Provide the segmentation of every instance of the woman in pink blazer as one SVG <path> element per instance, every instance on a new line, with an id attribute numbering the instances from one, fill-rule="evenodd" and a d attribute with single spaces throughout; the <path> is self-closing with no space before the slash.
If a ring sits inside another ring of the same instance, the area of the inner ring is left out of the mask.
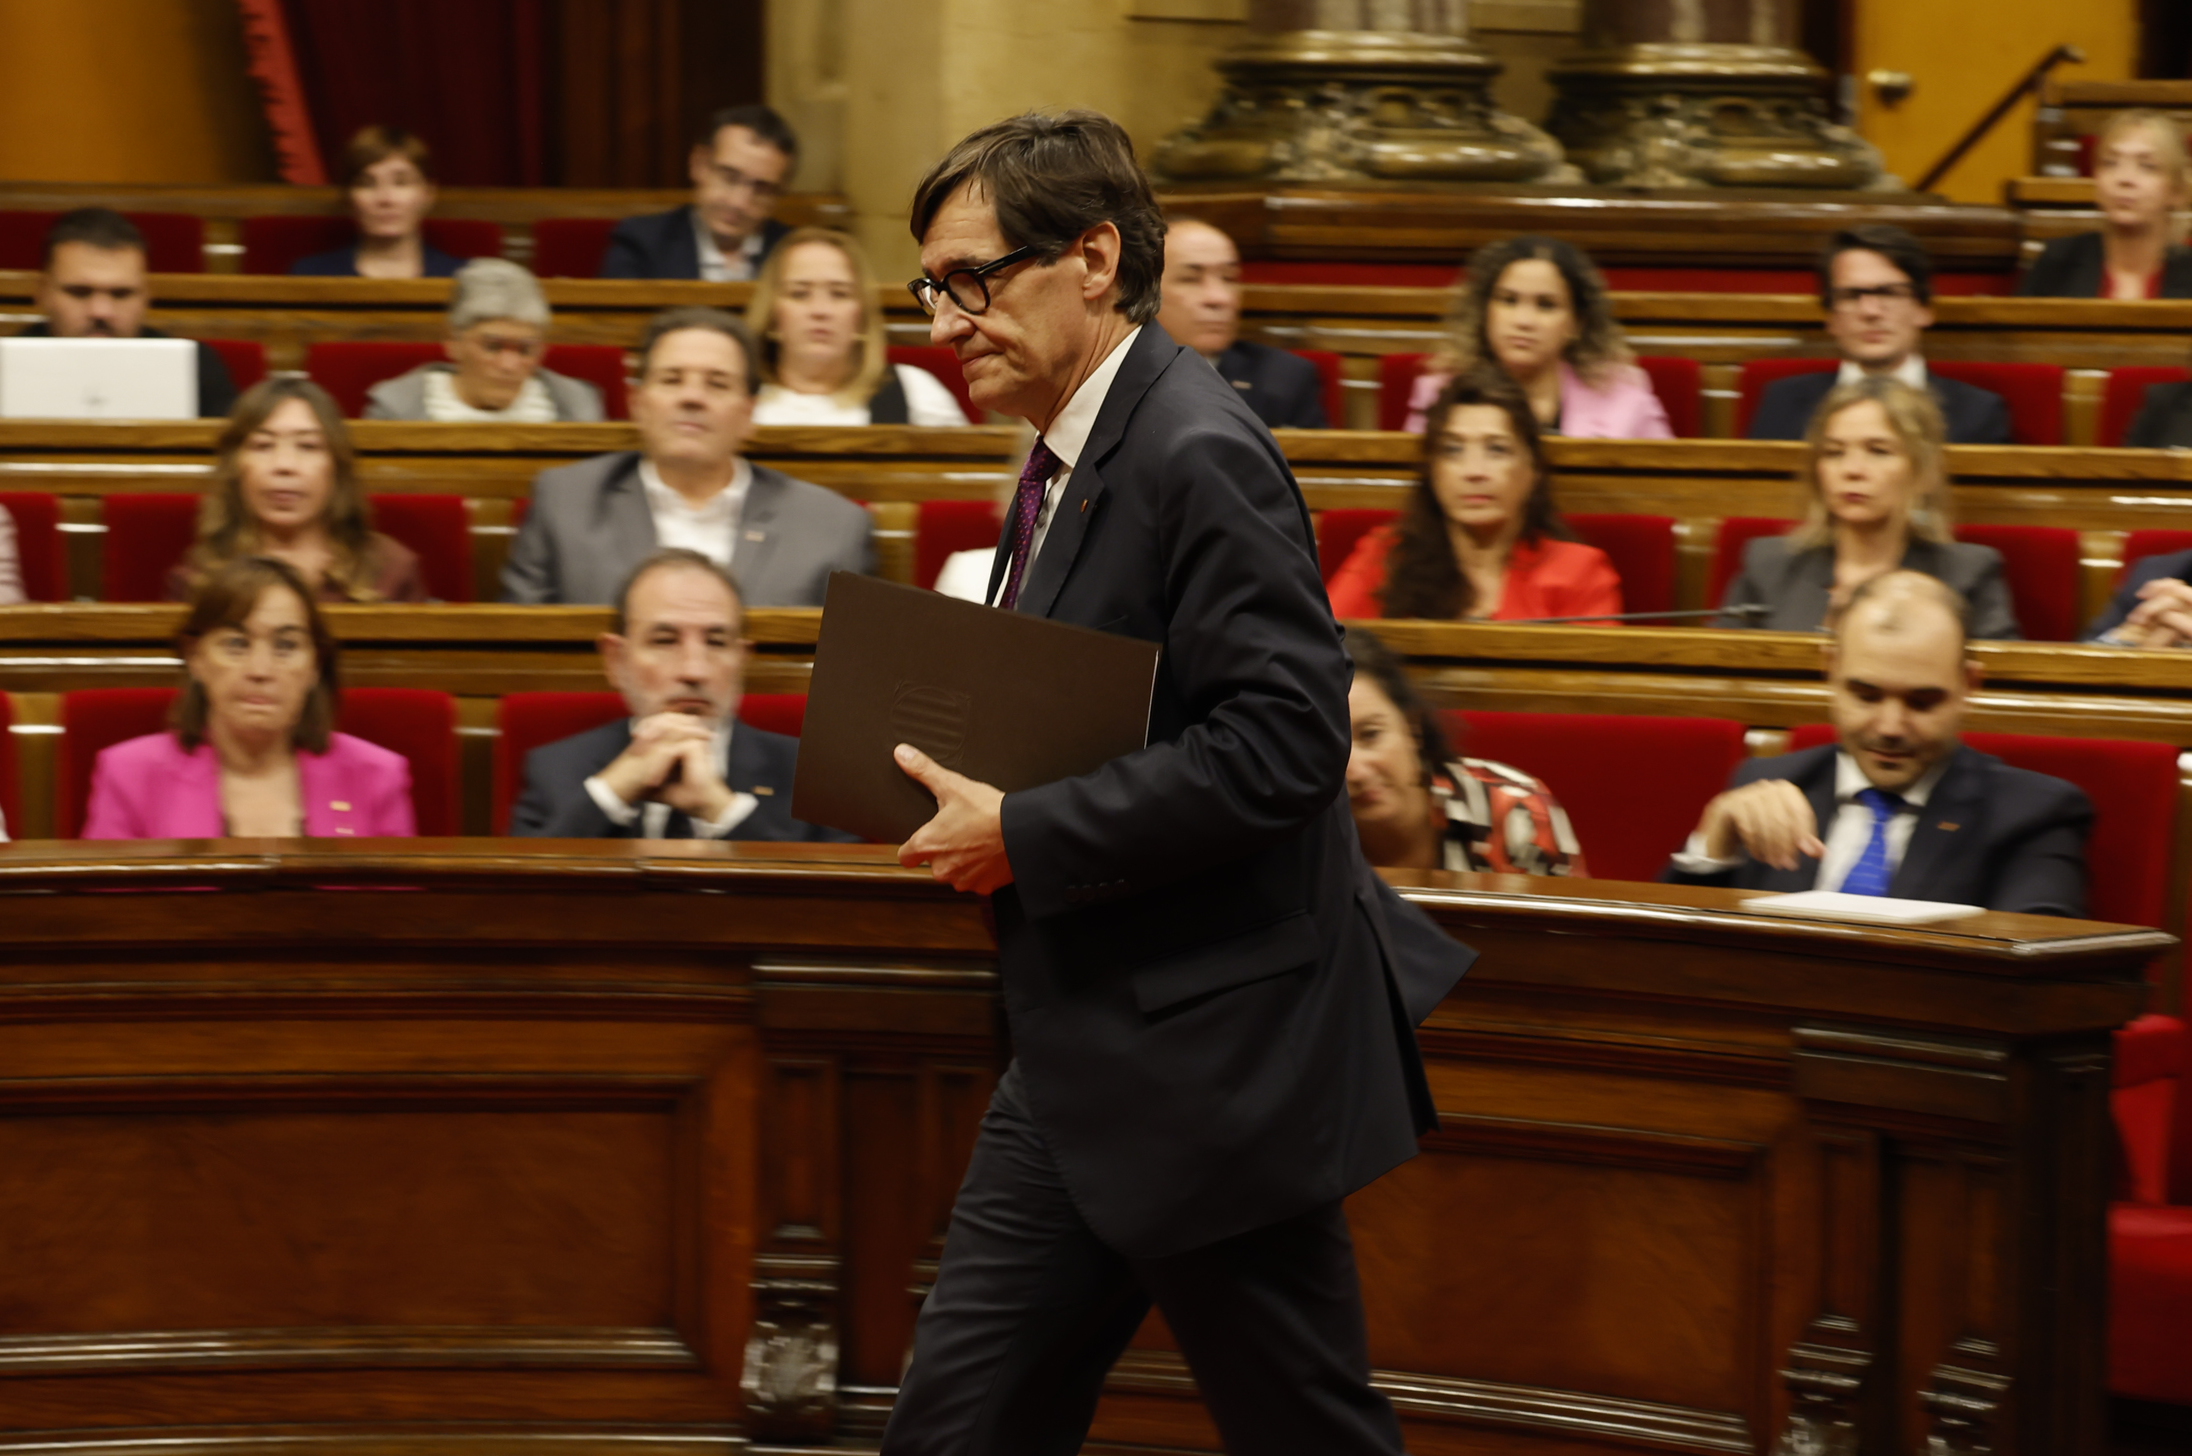
<path id="1" fill-rule="evenodd" d="M 129 740 L 102 751 L 94 766 L 85 839 L 268 837 L 407 837 L 416 833 L 407 762 L 401 755 L 332 730 L 337 694 L 337 648 L 301 577 L 285 562 L 254 556 L 230 562 L 202 582 L 180 636 L 189 679 L 177 700 L 172 731 Z"/>
<path id="2" fill-rule="evenodd" d="M 1334 615 L 1343 619 L 1392 618 L 1515 620 L 1544 617 L 1611 617 L 1623 611 L 1620 580 L 1607 556 L 1595 548 L 1569 539 L 1553 498 L 1550 469 L 1529 403 L 1511 379 L 1495 367 L 1483 365 L 1453 381 L 1430 406 L 1423 475 L 1398 523 L 1365 537 L 1328 585 Z"/>
<path id="3" fill-rule="evenodd" d="M 1643 371 L 1637 367 L 1613 315 L 1605 282 L 1584 253 L 1560 239 L 1525 236 L 1486 246 L 1473 257 L 1449 321 L 1450 338 L 1412 391 L 1406 430 L 1421 433 L 1428 408 L 1452 377 L 1484 362 L 1498 365 L 1523 389 L 1542 432 L 1577 438 L 1671 438 L 1673 433 L 1663 406 Z"/>

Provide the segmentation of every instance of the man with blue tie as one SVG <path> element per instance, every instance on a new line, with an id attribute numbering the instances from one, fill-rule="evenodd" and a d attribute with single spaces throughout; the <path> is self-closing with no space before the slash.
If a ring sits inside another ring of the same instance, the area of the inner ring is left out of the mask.
<path id="1" fill-rule="evenodd" d="M 2017 768 L 1962 744 L 1959 730 L 1981 670 L 1966 656 L 1965 603 L 1952 588 L 1920 572 L 1896 571 L 1873 578 L 1853 591 L 1828 651 L 1827 671 L 1837 743 L 1740 765 L 1727 790 L 1713 799 L 1664 879 L 1782 893 L 1814 889 L 1984 906 L 1996 910 L 2083 917 L 2086 903 L 2085 846 L 2094 814 L 2085 792 L 2067 781 Z"/>

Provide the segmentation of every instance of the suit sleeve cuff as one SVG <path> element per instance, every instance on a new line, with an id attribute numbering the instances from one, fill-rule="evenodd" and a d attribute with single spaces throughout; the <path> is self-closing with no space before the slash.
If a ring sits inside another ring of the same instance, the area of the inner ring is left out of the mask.
<path id="1" fill-rule="evenodd" d="M 1717 858 L 1705 853 L 1703 835 L 1694 831 L 1683 848 L 1672 857 L 1671 864 L 1677 872 L 1694 875 L 1710 875 L 1722 873 L 1735 868 L 1744 862 L 1745 856 L 1741 855 L 1725 858 Z"/>
<path id="2" fill-rule="evenodd" d="M 758 807 L 759 799 L 751 793 L 735 792 L 721 817 L 713 821 L 690 820 L 695 837 L 707 839 L 724 839 Z"/>
<path id="3" fill-rule="evenodd" d="M 588 795 L 609 821 L 619 827 L 629 827 L 638 821 L 639 808 L 626 803 L 611 790 L 600 776 L 596 775 L 584 779 L 584 787 Z"/>

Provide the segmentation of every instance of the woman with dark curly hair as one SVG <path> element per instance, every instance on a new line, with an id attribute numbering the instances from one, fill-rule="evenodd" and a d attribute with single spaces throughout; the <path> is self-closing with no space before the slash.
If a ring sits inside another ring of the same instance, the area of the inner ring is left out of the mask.
<path id="1" fill-rule="evenodd" d="M 1604 552 L 1572 540 L 1554 500 L 1551 473 L 1534 413 L 1516 383 L 1498 368 L 1482 365 L 1452 381 L 1430 406 L 1422 476 L 1398 522 L 1367 535 L 1328 585 L 1335 616 L 1346 618 L 1518 619 L 1619 614 L 1623 609 L 1619 576 Z"/>
<path id="2" fill-rule="evenodd" d="M 1673 433 L 1663 407 L 1614 320 L 1605 282 L 1585 253 L 1561 239 L 1525 235 L 1485 246 L 1472 257 L 1448 320 L 1448 338 L 1411 394 L 1408 431 L 1421 431 L 1428 406 L 1451 378 L 1483 363 L 1502 368 L 1524 391 L 1542 431 L 1580 438 L 1671 438 Z"/>

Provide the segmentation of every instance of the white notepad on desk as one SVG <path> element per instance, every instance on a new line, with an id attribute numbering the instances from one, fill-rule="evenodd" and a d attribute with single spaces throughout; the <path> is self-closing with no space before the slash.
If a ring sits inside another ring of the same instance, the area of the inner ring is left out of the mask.
<path id="1" fill-rule="evenodd" d="M 1851 894 L 1834 891 L 1811 891 L 1753 897 L 1742 902 L 1742 908 L 1750 912 L 1894 924 L 1922 924 L 1986 912 L 1985 906 Z"/>

